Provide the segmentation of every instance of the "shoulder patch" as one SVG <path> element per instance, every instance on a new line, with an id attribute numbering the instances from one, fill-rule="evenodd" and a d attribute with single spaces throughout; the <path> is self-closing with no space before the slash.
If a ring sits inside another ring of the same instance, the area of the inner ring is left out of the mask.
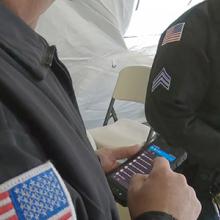
<path id="1" fill-rule="evenodd" d="M 76 215 L 75 210 L 73 206 L 71 198 L 64 183 L 62 179 L 53 165 L 49 162 L 35 168 L 0 185 L 0 220 L 44 220 L 48 219 L 59 220 L 76 220 Z"/>
<path id="2" fill-rule="evenodd" d="M 160 86 L 164 87 L 167 91 L 168 90 L 170 89 L 171 81 L 171 77 L 166 71 L 164 67 L 154 79 L 152 84 L 152 88 L 151 91 L 153 92 Z"/>
<path id="3" fill-rule="evenodd" d="M 179 23 L 171 27 L 167 30 L 165 35 L 164 37 L 161 45 L 163 46 L 169 43 L 180 41 L 181 39 L 185 24 L 186 23 Z"/>

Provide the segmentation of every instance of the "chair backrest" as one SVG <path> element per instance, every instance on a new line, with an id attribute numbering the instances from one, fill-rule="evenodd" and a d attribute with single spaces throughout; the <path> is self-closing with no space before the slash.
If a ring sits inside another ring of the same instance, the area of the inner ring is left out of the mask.
<path id="1" fill-rule="evenodd" d="M 130 101 L 144 103 L 145 101 L 146 94 L 149 77 L 151 68 L 147 66 L 130 66 L 123 68 L 119 73 L 119 74 L 112 98 L 120 100 Z"/>
<path id="2" fill-rule="evenodd" d="M 110 118 L 112 117 L 114 121 L 118 121 L 117 115 L 114 109 L 114 106 L 115 100 L 131 101 L 145 104 L 145 100 L 148 82 L 151 68 L 147 66 L 129 66 L 122 69 L 119 73 L 119 74 L 113 94 L 103 123 L 103 126 L 107 125 Z"/>

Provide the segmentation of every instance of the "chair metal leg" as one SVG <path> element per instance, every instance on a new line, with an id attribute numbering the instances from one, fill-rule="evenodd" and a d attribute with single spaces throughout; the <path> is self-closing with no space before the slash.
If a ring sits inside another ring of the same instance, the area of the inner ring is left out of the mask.
<path id="1" fill-rule="evenodd" d="M 112 115 L 111 115 L 113 118 L 115 123 L 118 119 L 116 113 L 114 109 L 114 106 L 112 109 Z"/>
<path id="2" fill-rule="evenodd" d="M 117 121 L 117 117 L 113 107 L 115 100 L 116 99 L 112 98 L 109 105 L 106 115 L 104 121 L 103 126 L 106 126 L 107 125 L 110 118 L 113 117 L 115 121 L 115 117 Z"/>

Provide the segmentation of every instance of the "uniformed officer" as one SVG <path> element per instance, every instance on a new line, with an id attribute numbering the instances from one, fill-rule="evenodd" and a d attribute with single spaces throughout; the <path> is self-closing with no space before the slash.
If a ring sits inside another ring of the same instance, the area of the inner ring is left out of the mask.
<path id="1" fill-rule="evenodd" d="M 85 128 L 79 112 L 70 76 L 67 70 L 57 57 L 56 48 L 48 45 L 46 41 L 31 29 L 35 27 L 39 16 L 52 2 L 52 0 L 0 0 L 0 216 L 0 220 L 53 219 L 65 220 L 70 219 L 77 220 L 119 220 L 113 197 L 103 172 L 113 169 L 117 164 L 117 159 L 128 157 L 138 151 L 137 147 L 110 150 L 104 149 L 95 154 L 88 140 Z M 156 159 L 152 173 L 148 176 L 138 175 L 132 180 L 128 195 L 130 212 L 133 220 L 170 220 L 174 217 L 180 220 L 195 220 L 200 212 L 201 207 L 192 188 L 188 186 L 185 179 L 182 175 L 175 173 L 170 169 L 169 164 L 165 159 Z"/>
<path id="2" fill-rule="evenodd" d="M 199 198 L 203 204 L 203 209 L 200 219 L 213 220 L 217 218 L 215 213 L 218 213 L 218 206 L 212 198 L 220 189 L 215 188 L 215 192 L 209 193 L 210 187 L 217 186 L 218 169 L 220 169 L 220 103 L 219 101 L 220 89 L 220 0 L 208 0 L 197 5 L 186 12 L 170 25 L 165 32 L 161 36 L 150 76 L 146 100 L 146 117 L 153 128 L 168 142 L 174 146 L 179 147 L 184 147 L 188 152 L 189 157 L 188 162 L 183 169 L 185 173 L 188 177 L 188 181 L 195 187 Z"/>

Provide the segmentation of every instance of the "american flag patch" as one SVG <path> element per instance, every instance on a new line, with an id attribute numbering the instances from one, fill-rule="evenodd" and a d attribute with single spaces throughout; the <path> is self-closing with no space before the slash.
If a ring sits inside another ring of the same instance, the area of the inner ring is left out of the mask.
<path id="1" fill-rule="evenodd" d="M 171 27 L 167 30 L 163 40 L 162 42 L 162 46 L 169 43 L 174 42 L 180 41 L 182 36 L 183 31 L 185 23 L 179 23 Z"/>
<path id="2" fill-rule="evenodd" d="M 48 162 L 27 172 L 4 183 L 0 187 L 0 220 L 44 220 L 48 219 L 55 220 L 76 220 L 75 210 L 73 206 L 71 198 L 60 176 L 52 164 Z"/>

